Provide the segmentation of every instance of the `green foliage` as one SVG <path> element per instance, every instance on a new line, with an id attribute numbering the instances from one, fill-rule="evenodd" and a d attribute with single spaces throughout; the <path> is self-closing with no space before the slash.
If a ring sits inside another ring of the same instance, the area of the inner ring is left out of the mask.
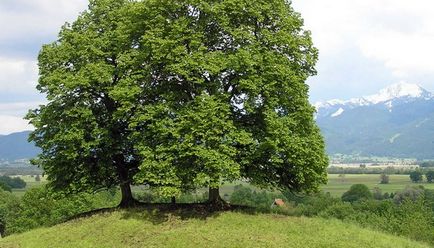
<path id="1" fill-rule="evenodd" d="M 287 201 L 283 194 L 277 193 L 272 193 L 264 191 L 257 192 L 257 191 L 250 188 L 242 185 L 237 185 L 239 186 L 235 186 L 234 191 L 231 196 L 229 200 L 231 204 L 247 206 L 255 207 L 257 209 L 261 211 L 265 211 L 270 210 L 273 203 L 275 199 L 283 199 L 285 203 Z"/>
<path id="2" fill-rule="evenodd" d="M 414 170 L 416 171 L 412 171 L 409 176 L 412 182 L 417 183 L 422 182 L 423 178 L 423 173 L 420 171 L 418 170 Z"/>
<path id="3" fill-rule="evenodd" d="M 373 198 L 372 194 L 367 186 L 363 184 L 355 184 L 351 186 L 349 190 L 342 195 L 342 200 L 348 202 L 355 202 L 360 200 L 364 200 Z"/>
<path id="4" fill-rule="evenodd" d="M 313 46 L 309 32 L 304 30 L 302 19 L 286 0 L 254 1 L 212 1 L 208 0 L 162 1 L 92 0 L 87 11 L 83 12 L 74 23 L 64 25 L 57 41 L 44 46 L 38 57 L 40 76 L 37 88 L 47 96 L 49 102 L 26 115 L 36 129 L 29 138 L 43 150 L 34 163 L 42 167 L 48 176 L 49 187 L 67 192 L 89 191 L 121 185 L 123 194 L 128 196 L 129 184 L 147 184 L 166 196 L 171 196 L 202 187 L 216 188 L 226 181 L 245 178 L 257 185 L 306 192 L 317 191 L 320 184 L 325 183 L 328 159 L 324 151 L 324 143 L 313 116 L 315 109 L 309 102 L 306 79 L 316 73 L 314 67 L 319 53 Z"/>
<path id="5" fill-rule="evenodd" d="M 389 175 L 383 173 L 382 175 L 381 173 L 380 180 L 380 184 L 389 184 Z"/>
<path id="6" fill-rule="evenodd" d="M 7 233 L 8 226 L 10 222 L 17 218 L 18 218 L 18 213 L 20 208 L 19 203 L 19 199 L 13 195 L 9 192 L 4 191 L 0 189 L 0 235 L 3 236 Z"/>
<path id="7" fill-rule="evenodd" d="M 428 183 L 433 183 L 434 181 L 434 170 L 430 170 L 428 171 L 427 171 L 425 175 Z"/>
<path id="8" fill-rule="evenodd" d="M 131 204 L 130 185 L 139 165 L 138 154 L 131 139 L 133 129 L 129 126 L 133 112 L 133 106 L 128 104 L 128 99 L 135 99 L 136 105 L 141 103 L 137 95 L 138 84 L 144 81 L 132 75 L 138 72 L 132 66 L 132 57 L 137 55 L 136 45 L 132 28 L 130 1 L 124 0 L 91 0 L 87 11 L 83 12 L 74 23 L 63 25 L 57 41 L 43 46 L 38 58 L 40 75 L 37 89 L 47 97 L 48 103 L 28 113 L 27 118 L 36 127 L 29 137 L 43 152 L 32 162 L 42 168 L 48 179 L 48 187 L 71 194 L 84 191 L 90 192 L 101 189 L 108 189 L 121 184 L 126 198 L 124 204 Z"/>
<path id="9" fill-rule="evenodd" d="M 15 218 L 9 219 L 6 224 L 6 234 L 19 233 L 43 226 L 50 226 L 61 222 L 81 213 L 104 207 L 112 207 L 117 203 L 118 198 L 115 194 L 107 191 L 94 194 L 83 193 L 66 197 L 52 194 L 49 190 L 44 187 L 34 188 L 28 190 L 21 199 Z"/>
<path id="10" fill-rule="evenodd" d="M 0 181 L 0 189 L 4 191 L 12 192 L 12 188 L 7 184 L 3 182 Z"/>
<path id="11" fill-rule="evenodd" d="M 395 193 L 395 194 L 393 198 L 394 202 L 398 204 L 400 204 L 406 201 L 412 201 L 414 202 L 419 200 L 423 198 L 424 196 L 424 191 L 423 187 L 407 187 L 403 190 Z"/>
<path id="12" fill-rule="evenodd" d="M 25 188 L 26 186 L 26 182 L 20 178 L 18 177 L 0 176 L 0 183 L 1 183 L 9 187 L 9 188 L 20 189 Z"/>

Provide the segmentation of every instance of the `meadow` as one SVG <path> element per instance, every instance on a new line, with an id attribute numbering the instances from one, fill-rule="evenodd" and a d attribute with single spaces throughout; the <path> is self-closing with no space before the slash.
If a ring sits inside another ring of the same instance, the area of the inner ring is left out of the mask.
<path id="1" fill-rule="evenodd" d="M 351 187 L 351 185 L 358 184 L 364 184 L 368 186 L 371 190 L 377 187 L 384 193 L 394 193 L 403 189 L 408 186 L 417 186 L 421 185 L 426 189 L 434 189 L 434 183 L 414 183 L 410 181 L 409 175 L 389 175 L 389 184 L 380 184 L 380 175 L 376 174 L 346 174 L 342 175 L 334 174 L 329 174 L 328 177 L 329 181 L 327 185 L 322 186 L 321 188 L 323 192 L 329 192 L 332 196 L 339 197 Z"/>
<path id="2" fill-rule="evenodd" d="M 394 193 L 404 189 L 408 186 L 422 186 L 426 189 L 434 189 L 434 183 L 412 183 L 408 175 L 389 175 L 389 184 L 380 184 L 380 175 L 376 174 L 347 174 L 343 175 L 333 174 L 328 174 L 328 184 L 321 187 L 321 190 L 326 193 L 328 192 L 335 197 L 339 197 L 350 188 L 353 184 L 366 184 L 371 190 L 377 187 L 384 193 Z M 13 194 L 19 197 L 23 196 L 25 192 L 29 189 L 40 186 L 46 182 L 46 178 L 41 177 L 41 181 L 35 181 L 35 178 L 31 176 L 20 176 L 27 184 L 26 188 L 22 189 L 13 189 Z M 248 183 L 241 181 L 236 181 L 236 182 L 224 184 L 220 189 L 221 196 L 227 200 L 236 186 L 241 184 L 247 187 Z M 138 192 L 142 191 L 142 187 L 135 187 L 133 191 Z M 204 189 L 202 190 L 198 190 L 197 194 L 202 194 L 208 190 Z M 251 185 L 249 186 L 256 190 L 261 190 Z"/>
<path id="3" fill-rule="evenodd" d="M 11 176 L 14 177 L 18 177 L 25 181 L 26 183 L 26 187 L 22 189 L 12 189 L 12 193 L 16 196 L 18 197 L 22 197 L 26 191 L 32 188 L 41 186 L 42 185 L 45 183 L 46 183 L 46 178 L 41 176 L 40 179 L 40 181 L 36 181 L 35 178 L 35 176 L 25 175 L 18 175 L 16 176 Z"/>
<path id="4" fill-rule="evenodd" d="M 187 210 L 179 212 L 163 213 L 153 210 L 144 211 L 136 208 L 136 210 L 124 210 L 94 215 L 88 218 L 78 219 L 52 227 L 35 229 L 27 233 L 9 236 L 0 241 L 0 247 L 117 247 L 310 247 L 412 247 L 430 247 L 426 244 L 412 241 L 404 237 L 399 237 L 368 229 L 361 228 L 356 225 L 341 222 L 337 220 L 329 220 L 317 218 L 292 217 L 270 214 L 254 214 L 230 212 L 205 215 Z"/>

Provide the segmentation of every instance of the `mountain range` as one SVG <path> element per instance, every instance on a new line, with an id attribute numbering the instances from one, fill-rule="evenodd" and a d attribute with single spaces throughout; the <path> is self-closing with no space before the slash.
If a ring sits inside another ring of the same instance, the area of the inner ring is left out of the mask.
<path id="1" fill-rule="evenodd" d="M 434 94 L 415 84 L 399 83 L 390 86 L 373 95 L 347 100 L 340 100 L 336 99 L 324 102 L 319 102 L 315 104 L 317 110 L 316 119 L 321 129 L 326 141 L 327 153 L 332 154 L 350 154 L 365 156 L 382 156 L 423 159 L 434 159 Z"/>
<path id="2" fill-rule="evenodd" d="M 13 161 L 19 159 L 29 159 L 35 157 L 39 152 L 39 150 L 34 144 L 27 141 L 30 131 L 26 131 L 22 132 L 14 133 L 7 135 L 0 135 L 0 160 Z"/>

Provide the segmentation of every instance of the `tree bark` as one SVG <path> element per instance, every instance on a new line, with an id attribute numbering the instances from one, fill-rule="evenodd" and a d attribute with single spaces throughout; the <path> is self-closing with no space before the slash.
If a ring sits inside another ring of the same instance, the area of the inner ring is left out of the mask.
<path id="1" fill-rule="evenodd" d="M 210 204 L 211 208 L 215 210 L 221 210 L 230 209 L 230 204 L 225 201 L 225 200 L 221 198 L 219 192 L 219 188 L 211 188 L 210 186 L 209 191 L 209 195 L 208 204 Z"/>
<path id="2" fill-rule="evenodd" d="M 130 184 L 130 181 L 127 168 L 121 164 L 117 164 L 117 169 L 120 183 L 121 195 L 121 201 L 119 205 L 120 208 L 127 208 L 134 207 L 138 205 L 138 201 L 136 201 L 133 197 Z"/>
<path id="3" fill-rule="evenodd" d="M 133 207 L 137 205 L 137 202 L 133 197 L 130 184 L 128 183 L 130 182 L 121 182 L 120 186 L 121 190 L 121 197 L 122 195 L 121 201 L 119 205 L 120 208 L 128 208 Z"/>
<path id="4" fill-rule="evenodd" d="M 221 198 L 219 192 L 219 188 L 211 188 L 210 186 L 209 191 L 209 200 L 208 198 L 209 203 L 219 203 L 217 202 L 224 200 L 222 199 Z"/>

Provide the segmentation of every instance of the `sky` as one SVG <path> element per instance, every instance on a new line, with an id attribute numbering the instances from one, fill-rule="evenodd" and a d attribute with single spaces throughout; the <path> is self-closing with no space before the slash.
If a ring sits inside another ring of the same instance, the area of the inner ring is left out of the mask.
<path id="1" fill-rule="evenodd" d="M 372 94 L 391 84 L 399 82 L 416 83 L 430 91 L 434 91 L 434 23 L 434 3 L 429 0 L 326 0 L 293 0 L 292 3 L 295 10 L 300 13 L 305 22 L 305 28 L 311 31 L 314 43 L 321 53 L 316 67 L 318 74 L 307 81 L 310 87 L 310 99 L 312 103 L 332 99 L 346 99 Z M 0 134 L 4 134 L 31 129 L 23 117 L 28 110 L 44 103 L 44 98 L 35 88 L 38 76 L 37 55 L 42 45 L 54 41 L 62 25 L 66 22 L 74 21 L 80 12 L 86 9 L 87 0 L 0 0 Z"/>

